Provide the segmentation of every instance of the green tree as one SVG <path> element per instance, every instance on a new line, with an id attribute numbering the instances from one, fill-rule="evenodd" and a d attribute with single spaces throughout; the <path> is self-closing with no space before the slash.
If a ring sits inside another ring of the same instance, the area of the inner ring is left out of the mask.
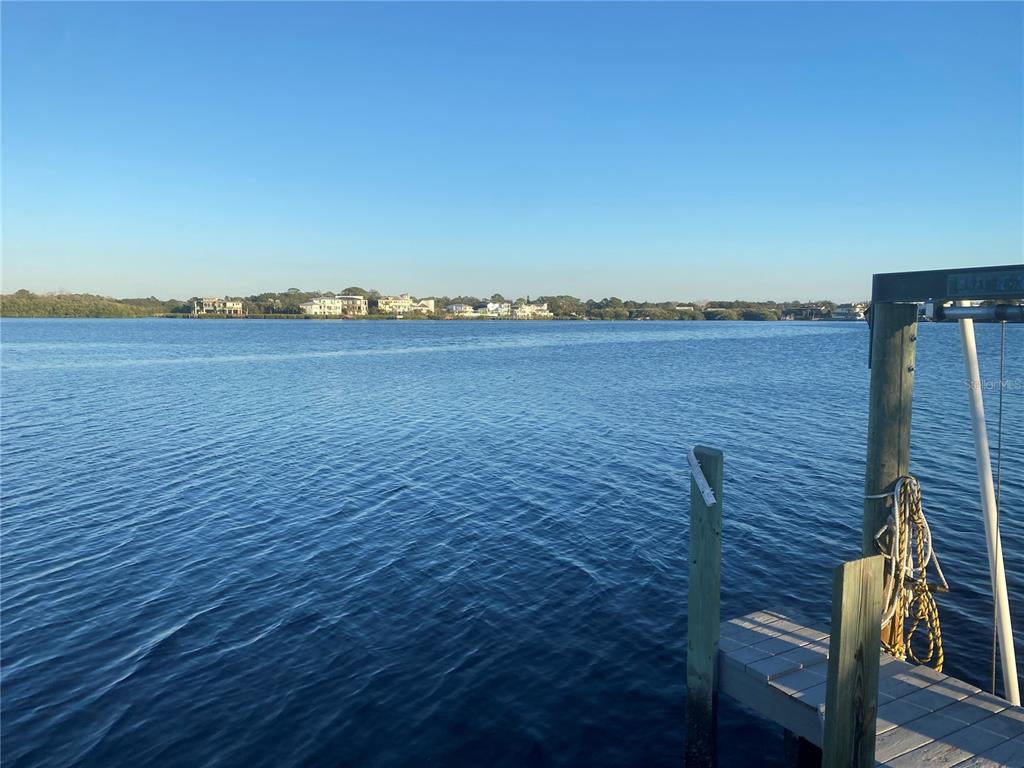
<path id="1" fill-rule="evenodd" d="M 740 320 L 741 316 L 740 312 L 734 309 L 717 307 L 706 307 L 703 311 L 706 320 Z"/>
<path id="2" fill-rule="evenodd" d="M 584 302 L 575 297 L 567 295 L 559 295 L 557 296 L 545 296 L 539 297 L 538 301 L 547 303 L 549 311 L 556 317 L 585 317 L 587 308 Z"/>

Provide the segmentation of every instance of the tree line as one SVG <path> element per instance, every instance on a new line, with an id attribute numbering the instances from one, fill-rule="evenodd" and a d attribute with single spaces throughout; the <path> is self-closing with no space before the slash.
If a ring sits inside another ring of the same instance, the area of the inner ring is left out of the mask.
<path id="1" fill-rule="evenodd" d="M 778 320 L 785 315 L 806 319 L 827 318 L 836 305 L 830 301 L 749 302 L 736 300 L 707 302 L 703 305 L 625 300 L 615 297 L 585 300 L 569 295 L 542 296 L 508 299 L 498 292 L 488 297 L 461 295 L 416 298 L 435 298 L 435 317 L 445 317 L 444 307 L 453 304 L 480 306 L 488 302 L 546 303 L 550 312 L 559 319 L 644 320 Z M 193 302 L 199 298 L 162 300 L 155 297 L 118 299 L 90 294 L 38 294 L 25 290 L 0 296 L 0 314 L 7 317 L 133 317 L 186 315 L 192 312 Z M 242 301 L 245 312 L 251 316 L 302 316 L 301 303 L 332 293 L 323 291 L 308 291 L 292 288 L 281 292 L 266 292 L 250 296 L 233 296 L 225 298 Z M 371 300 L 381 296 L 380 291 L 351 286 L 337 293 L 341 295 L 359 295 Z"/>
<path id="2" fill-rule="evenodd" d="M 141 317 L 185 311 L 183 302 L 176 300 L 164 301 L 154 297 L 119 299 L 90 294 L 36 294 L 23 289 L 10 294 L 0 295 L 0 315 L 7 317 Z"/>

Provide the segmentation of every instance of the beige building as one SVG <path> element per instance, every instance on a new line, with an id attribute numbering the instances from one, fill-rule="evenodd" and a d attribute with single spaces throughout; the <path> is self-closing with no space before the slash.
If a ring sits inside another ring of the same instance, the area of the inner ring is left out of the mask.
<path id="1" fill-rule="evenodd" d="M 366 315 L 368 311 L 367 298 L 356 295 L 341 295 L 315 298 L 300 305 L 303 312 L 309 315 L 321 316 Z"/>
<path id="2" fill-rule="evenodd" d="M 434 313 L 435 305 L 434 299 L 424 299 L 416 301 L 408 294 L 403 293 L 397 296 L 381 296 L 375 300 L 377 311 L 382 314 L 393 314 L 402 315 L 412 313 Z"/>
<path id="3" fill-rule="evenodd" d="M 240 316 L 244 316 L 243 304 L 241 300 L 232 300 L 217 298 L 202 298 L 194 302 L 192 316 L 207 315 L 217 315 Z"/>
<path id="4" fill-rule="evenodd" d="M 553 314 L 549 311 L 546 303 L 531 304 L 527 303 L 512 307 L 512 319 L 545 319 L 552 318 Z"/>

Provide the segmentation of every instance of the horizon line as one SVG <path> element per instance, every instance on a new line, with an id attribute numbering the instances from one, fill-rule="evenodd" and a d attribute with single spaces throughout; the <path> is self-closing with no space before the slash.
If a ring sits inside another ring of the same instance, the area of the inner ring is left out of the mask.
<path id="1" fill-rule="evenodd" d="M 819 297 L 812 299 L 795 298 L 787 299 L 756 299 L 737 297 L 730 298 L 672 299 L 659 300 L 626 298 L 614 294 L 597 298 L 586 298 L 567 293 L 526 294 L 518 297 L 509 297 L 497 291 L 490 294 L 420 294 L 407 291 L 396 294 L 387 293 L 374 289 L 358 289 L 376 295 L 370 298 L 385 297 L 396 297 L 404 294 L 417 299 L 435 299 L 476 298 L 480 301 L 490 301 L 494 295 L 501 295 L 505 301 L 514 302 L 520 300 L 531 302 L 549 298 L 569 297 L 585 303 L 589 301 L 598 302 L 613 299 L 641 304 L 665 304 L 669 303 L 703 305 L 726 301 L 766 304 L 785 304 L 790 303 L 811 304 L 825 302 L 836 304 L 870 303 L 870 297 L 841 301 L 826 297 Z M 142 299 L 155 299 L 163 302 L 178 301 L 185 302 L 205 298 L 219 298 L 235 300 L 248 300 L 264 294 L 291 294 L 292 289 L 263 291 L 246 295 L 230 294 L 197 293 L 185 298 L 174 297 L 162 298 L 153 293 L 148 295 L 116 296 L 110 294 L 62 289 L 46 291 L 35 291 L 25 288 L 20 288 L 7 293 L 0 293 L 2 297 L 13 296 L 23 290 L 33 295 L 45 297 L 56 296 L 84 296 L 89 295 L 119 301 Z M 343 291 L 294 289 L 295 293 L 322 296 L 333 295 L 337 296 L 348 295 Z"/>

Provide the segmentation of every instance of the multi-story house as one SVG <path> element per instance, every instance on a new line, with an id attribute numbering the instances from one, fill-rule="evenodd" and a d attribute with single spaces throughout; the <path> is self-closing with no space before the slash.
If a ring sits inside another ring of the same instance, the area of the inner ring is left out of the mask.
<path id="1" fill-rule="evenodd" d="M 553 314 L 549 311 L 546 303 L 533 304 L 525 303 L 524 304 L 513 307 L 511 313 L 513 319 L 544 319 L 553 317 Z"/>
<path id="2" fill-rule="evenodd" d="M 472 305 L 459 303 L 455 304 L 449 304 L 444 307 L 445 312 L 457 317 L 475 317 L 476 314 Z"/>
<path id="3" fill-rule="evenodd" d="M 375 299 L 375 305 L 378 312 L 382 314 L 404 314 L 411 311 L 415 303 L 409 294 L 401 294 L 397 296 L 381 296 Z"/>
<path id="4" fill-rule="evenodd" d="M 217 298 L 203 298 L 195 301 L 192 312 L 193 316 L 206 315 L 217 315 L 240 316 L 244 316 L 243 304 L 241 300 L 232 300 Z"/>
<path id="5" fill-rule="evenodd" d="M 315 298 L 299 305 L 303 312 L 309 315 L 320 316 L 365 315 L 369 312 L 367 298 L 356 295 L 342 295 L 340 296 L 328 296 Z"/>
<path id="6" fill-rule="evenodd" d="M 435 299 L 427 299 L 415 300 L 408 294 L 403 293 L 397 296 L 381 296 L 373 300 L 377 312 L 383 314 L 390 314 L 403 315 L 413 313 L 432 313 L 435 309 Z"/>

